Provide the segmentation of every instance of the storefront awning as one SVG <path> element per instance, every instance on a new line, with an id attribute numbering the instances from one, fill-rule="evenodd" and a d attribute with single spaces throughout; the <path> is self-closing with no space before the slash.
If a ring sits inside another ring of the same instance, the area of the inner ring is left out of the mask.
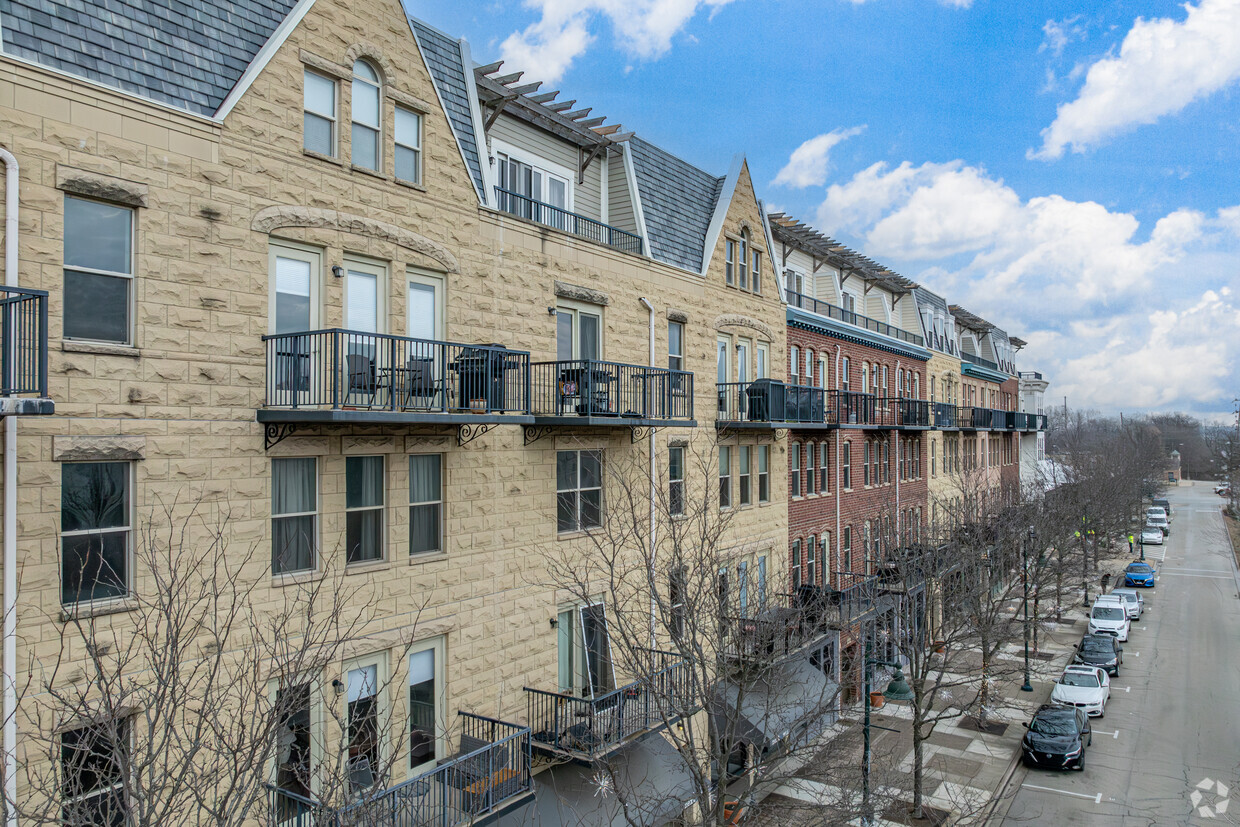
<path id="1" fill-rule="evenodd" d="M 767 673 L 743 686 L 729 681 L 716 691 L 714 714 L 717 731 L 726 732 L 730 726 L 736 737 L 768 752 L 789 744 L 804 743 L 818 736 L 834 721 L 837 705 L 838 687 L 805 658 L 795 658 L 775 665 Z"/>
<path id="2" fill-rule="evenodd" d="M 684 760 L 673 745 L 660 734 L 655 733 L 624 747 L 591 767 L 573 763 L 559 765 L 534 776 L 534 801 L 519 810 L 502 816 L 497 822 L 498 827 L 628 827 L 633 824 L 656 827 L 678 817 L 694 797 L 694 785 Z"/>

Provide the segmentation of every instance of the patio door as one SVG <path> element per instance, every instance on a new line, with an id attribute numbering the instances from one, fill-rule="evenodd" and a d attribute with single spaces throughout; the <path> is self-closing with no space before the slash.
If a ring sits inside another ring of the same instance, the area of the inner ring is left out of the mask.
<path id="1" fill-rule="evenodd" d="M 269 250 L 269 333 L 282 337 L 268 341 L 268 404 L 280 406 L 308 404 L 319 396 L 315 391 L 324 386 L 319 367 L 329 347 L 329 336 L 309 335 L 319 327 L 320 286 L 322 261 L 321 253 L 314 249 L 272 244 Z"/>
<path id="2" fill-rule="evenodd" d="M 408 272 L 406 288 L 406 335 L 415 341 L 405 343 L 403 352 L 398 350 L 396 367 L 404 369 L 396 373 L 404 380 L 396 384 L 403 389 L 402 399 L 415 407 L 431 407 L 444 401 L 438 398 L 438 390 L 444 387 L 444 374 L 448 364 L 459 354 L 444 352 L 445 346 L 439 343 L 445 339 L 445 283 L 441 276 L 418 272 Z"/>
<path id="3" fill-rule="evenodd" d="M 381 371 L 391 367 L 389 349 L 386 342 L 377 335 L 384 332 L 383 298 L 385 291 L 385 268 L 379 265 L 356 261 L 345 261 L 346 272 L 344 296 L 344 328 L 349 331 L 344 340 L 344 370 L 351 404 L 374 404 Z"/>
<path id="4" fill-rule="evenodd" d="M 615 689 L 614 670 L 604 604 L 600 603 L 580 608 L 582 636 L 587 672 L 587 686 L 591 696 L 597 696 Z"/>

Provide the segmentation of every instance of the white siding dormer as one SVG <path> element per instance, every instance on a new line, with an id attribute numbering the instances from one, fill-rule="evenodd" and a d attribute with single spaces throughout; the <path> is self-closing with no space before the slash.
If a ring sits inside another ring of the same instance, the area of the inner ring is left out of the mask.
<path id="1" fill-rule="evenodd" d="M 493 137 L 491 142 L 495 166 L 495 179 L 501 188 L 552 206 L 571 212 L 577 211 L 578 189 L 575 185 L 575 176 L 571 168 L 563 164 L 564 158 L 547 157 L 550 153 L 543 154 L 534 149 L 520 146 Z M 600 197 L 595 179 L 595 191 L 591 200 L 593 209 L 588 214 L 589 218 L 599 215 Z M 554 142 L 549 138 L 545 143 L 550 145 Z"/>

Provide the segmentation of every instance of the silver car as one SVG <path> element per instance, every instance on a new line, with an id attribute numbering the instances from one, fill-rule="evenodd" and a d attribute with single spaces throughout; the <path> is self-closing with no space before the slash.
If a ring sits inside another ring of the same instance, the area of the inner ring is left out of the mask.
<path id="1" fill-rule="evenodd" d="M 1123 587 L 1114 589 L 1110 593 L 1111 595 L 1120 597 L 1125 601 L 1125 605 L 1127 612 L 1127 616 L 1131 619 L 1139 619 L 1143 613 L 1144 605 L 1143 595 L 1135 589 Z"/>

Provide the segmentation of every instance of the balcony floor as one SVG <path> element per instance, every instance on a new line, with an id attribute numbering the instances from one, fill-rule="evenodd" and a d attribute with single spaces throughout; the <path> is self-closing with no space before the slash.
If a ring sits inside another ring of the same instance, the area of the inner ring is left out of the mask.
<path id="1" fill-rule="evenodd" d="M 696 420 L 675 419 L 657 419 L 637 417 L 598 415 L 582 415 L 572 414 L 563 416 L 553 415 L 536 415 L 525 420 L 539 426 L 619 428 L 632 428 L 636 427 L 647 428 L 696 428 L 698 424 Z"/>
<path id="2" fill-rule="evenodd" d="M 526 414 L 482 413 L 465 411 L 453 412 L 419 411 L 391 411 L 362 409 L 302 408 L 294 409 L 265 408 L 257 410 L 257 421 L 261 423 L 302 424 L 405 424 L 453 426 L 479 424 L 512 424 L 525 425 L 535 423 L 535 418 Z"/>
<path id="3" fill-rule="evenodd" d="M 53 399 L 44 397 L 39 398 L 21 397 L 0 397 L 0 417 L 7 416 L 43 416 L 55 414 Z"/>

